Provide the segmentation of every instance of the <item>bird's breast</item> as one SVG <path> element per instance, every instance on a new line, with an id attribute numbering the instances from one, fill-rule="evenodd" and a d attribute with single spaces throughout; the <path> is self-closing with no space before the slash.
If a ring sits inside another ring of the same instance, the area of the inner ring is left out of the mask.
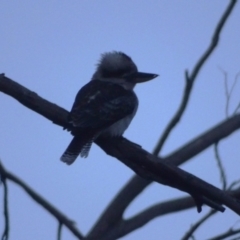
<path id="1" fill-rule="evenodd" d="M 122 136 L 123 134 L 130 124 L 136 113 L 138 106 L 138 101 L 136 105 L 136 106 L 133 112 L 129 115 L 121 119 L 113 124 L 112 125 L 101 132 L 101 135 L 108 136 Z"/>

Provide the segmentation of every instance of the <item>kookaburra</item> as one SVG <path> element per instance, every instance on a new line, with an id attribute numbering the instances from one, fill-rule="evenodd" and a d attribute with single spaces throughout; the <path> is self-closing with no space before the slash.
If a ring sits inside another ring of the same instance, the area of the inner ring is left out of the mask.
<path id="1" fill-rule="evenodd" d="M 138 107 L 138 99 L 133 90 L 136 84 L 148 81 L 157 77 L 157 74 L 139 72 L 136 65 L 129 56 L 121 52 L 114 51 L 102 54 L 101 58 L 93 75 L 89 83 L 82 87 L 77 94 L 73 105 L 68 117 L 68 122 L 65 128 L 71 131 L 73 138 L 69 145 L 61 157 L 61 160 L 69 165 L 73 163 L 79 155 L 82 157 L 87 157 L 92 143 L 98 136 L 113 137 L 122 136 L 124 132 L 128 127 L 134 116 Z"/>

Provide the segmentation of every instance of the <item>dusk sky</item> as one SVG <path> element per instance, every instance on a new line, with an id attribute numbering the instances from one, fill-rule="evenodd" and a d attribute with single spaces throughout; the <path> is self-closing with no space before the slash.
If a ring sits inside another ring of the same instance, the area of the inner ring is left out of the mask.
<path id="1" fill-rule="evenodd" d="M 152 81 L 136 86 L 135 91 L 139 99 L 138 112 L 124 136 L 151 152 L 166 126 L 180 104 L 185 82 L 184 75 L 185 70 L 191 71 L 200 57 L 209 45 L 216 25 L 230 1 L 209 0 L 195 1 L 162 0 L 82 1 L 78 0 L 7 1 L 1 0 L 0 5 L 0 72 L 40 95 L 42 97 L 70 111 L 76 94 L 81 87 L 89 81 L 102 53 L 115 50 L 122 51 L 131 56 L 140 71 L 156 73 L 161 75 Z M 107 155 L 94 143 L 87 159 L 78 158 L 74 165 L 68 166 L 60 161 L 60 157 L 72 138 L 70 134 L 48 120 L 28 109 L 12 98 L 0 92 L 0 159 L 6 169 L 15 174 L 76 223 L 79 230 L 85 234 L 89 231 L 98 217 L 123 185 L 134 175 L 133 171 L 114 158 Z M 202 69 L 196 81 L 189 104 L 181 121 L 168 138 L 160 155 L 165 156 L 226 118 L 225 111 L 226 102 L 223 70 L 227 72 L 230 87 L 240 69 L 240 7 L 238 3 L 223 29 L 219 45 Z M 10 240 L 45 240 L 56 239 L 57 221 L 39 205 L 32 201 L 26 193 L 16 185 L 9 182 L 10 236 Z M 120 239 L 127 240 L 153 240 L 158 239 L 171 240 L 180 239 L 192 224 L 209 211 L 209 207 L 203 207 L 202 213 L 197 213 L 196 208 L 154 219 L 146 225 Z M 220 177 L 212 146 L 180 167 L 214 185 L 221 188 Z M 130 217 L 152 204 L 186 195 L 186 193 L 154 183 L 143 192 L 126 211 L 125 217 Z M 240 134 L 239 130 L 219 143 L 219 149 L 229 184 L 233 181 L 239 179 L 240 143 Z M 206 239 L 226 230 L 238 222 L 240 217 L 227 208 L 224 214 L 218 213 L 201 227 L 196 233 L 196 239 Z M 230 103 L 229 112 L 231 115 L 239 102 L 240 79 L 234 89 Z M 68 229 L 63 228 L 62 240 L 72 240 L 76 239 Z M 4 219 L 0 213 L 0 235 L 3 231 Z M 0 198 L 3 199 L 3 188 L 0 187 Z M 3 209 L 1 200 L 0 209 Z"/>

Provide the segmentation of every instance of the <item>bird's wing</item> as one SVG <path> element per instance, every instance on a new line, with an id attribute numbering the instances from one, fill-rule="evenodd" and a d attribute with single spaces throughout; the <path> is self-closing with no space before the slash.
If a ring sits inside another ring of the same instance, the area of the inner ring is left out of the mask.
<path id="1" fill-rule="evenodd" d="M 137 97 L 133 91 L 128 91 L 119 85 L 101 81 L 93 80 L 80 89 L 77 95 L 71 111 L 69 115 L 69 125 L 79 131 L 102 130 L 123 118 L 133 113 L 138 103 Z"/>

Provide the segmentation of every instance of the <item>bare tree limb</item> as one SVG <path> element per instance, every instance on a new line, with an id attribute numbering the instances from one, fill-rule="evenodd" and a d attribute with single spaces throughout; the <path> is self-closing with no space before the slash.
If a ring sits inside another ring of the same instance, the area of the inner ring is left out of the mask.
<path id="1" fill-rule="evenodd" d="M 206 197 L 210 200 L 212 200 L 222 204 L 224 200 L 224 205 L 228 206 L 228 203 L 231 209 L 236 207 L 236 211 L 240 205 L 231 201 L 231 199 L 224 199 L 223 195 L 224 192 L 196 177 L 175 166 L 164 161 L 157 162 L 158 158 L 142 149 L 136 147 L 128 143 L 126 145 L 126 139 L 121 140 L 117 139 L 116 140 L 112 139 L 107 141 L 103 141 L 98 138 L 95 142 L 108 154 L 113 156 L 131 168 L 140 175 L 146 178 L 152 179 L 157 182 L 166 185 L 179 189 L 179 190 L 187 192 L 194 197 L 200 194 L 204 197 Z M 125 148 L 126 152 L 118 151 Z M 205 200 L 201 199 L 205 202 L 206 204 Z"/>
<path id="2" fill-rule="evenodd" d="M 79 231 L 74 225 L 74 222 L 70 220 L 62 213 L 52 205 L 46 200 L 29 187 L 28 185 L 18 178 L 6 170 L 3 166 L 1 162 L 0 163 L 0 175 L 6 180 L 10 180 L 20 186 L 25 190 L 27 194 L 33 198 L 33 200 L 39 204 L 44 208 L 60 222 L 66 226 L 78 239 L 83 239 L 83 236 Z"/>
<path id="3" fill-rule="evenodd" d="M 8 201 L 8 188 L 5 176 L 3 176 L 0 172 L 1 183 L 2 181 L 4 192 L 3 197 L 4 209 L 3 213 L 4 211 L 5 225 L 4 229 L 1 240 L 8 240 L 9 238 L 9 218 Z"/>
<path id="4" fill-rule="evenodd" d="M 156 204 L 151 206 L 134 216 L 128 219 L 120 221 L 115 227 L 108 232 L 106 236 L 103 236 L 107 239 L 116 239 L 126 235 L 127 234 L 139 228 L 140 228 L 155 218 L 161 216 L 171 213 L 175 213 L 181 211 L 191 208 L 195 206 L 194 200 L 190 197 L 184 197 L 176 199 L 170 200 Z"/>
<path id="5" fill-rule="evenodd" d="M 117 239 L 124 236 L 129 233 L 139 228 L 140 228 L 155 218 L 161 216 L 171 213 L 175 213 L 189 209 L 195 206 L 194 200 L 190 197 L 183 197 L 175 199 L 174 199 L 158 203 L 147 208 L 141 212 L 132 217 L 127 219 L 123 219 L 120 221 L 116 223 L 117 224 L 108 230 L 104 236 L 103 236 L 98 240 L 102 239 L 107 240 Z M 238 189 L 230 191 L 229 190 L 229 194 L 239 199 L 240 201 L 240 188 L 238 188 Z M 94 239 L 94 237 L 88 236 L 87 239 Z"/>
<path id="6" fill-rule="evenodd" d="M 185 144 L 175 151 L 162 159 L 166 161 L 171 163 L 175 165 L 180 165 L 184 163 L 190 159 L 214 144 L 219 141 L 222 140 L 240 128 L 240 114 L 236 114 L 213 127 L 213 128 L 209 129 L 202 134 L 196 137 Z"/>
<path id="7" fill-rule="evenodd" d="M 18 101 L 26 107 L 38 113 L 54 123 L 60 126 L 62 126 L 66 123 L 67 119 L 68 111 L 62 108 L 57 105 L 50 102 L 41 97 L 36 93 L 28 89 L 16 82 L 4 76 L 4 74 L 0 74 L 0 91 L 8 95 L 9 95 Z"/>

